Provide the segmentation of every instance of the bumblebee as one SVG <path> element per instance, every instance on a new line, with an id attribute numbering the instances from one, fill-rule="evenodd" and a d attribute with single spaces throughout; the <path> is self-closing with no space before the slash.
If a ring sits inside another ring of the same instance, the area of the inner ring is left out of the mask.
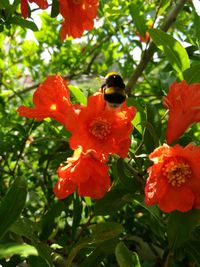
<path id="1" fill-rule="evenodd" d="M 126 98 L 126 94 L 125 85 L 122 78 L 118 73 L 114 72 L 111 72 L 107 74 L 101 87 L 101 91 L 104 97 L 104 99 L 108 104 L 110 107 L 114 108 L 118 107 L 124 102 Z"/>

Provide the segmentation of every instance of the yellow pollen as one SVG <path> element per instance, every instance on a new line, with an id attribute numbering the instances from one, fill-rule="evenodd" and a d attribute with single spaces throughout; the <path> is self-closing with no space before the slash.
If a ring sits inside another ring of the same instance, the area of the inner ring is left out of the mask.
<path id="1" fill-rule="evenodd" d="M 169 158 L 164 164 L 162 168 L 162 172 L 164 176 L 168 179 L 168 181 L 172 186 L 176 186 L 179 187 L 186 182 L 187 179 L 189 179 L 192 173 L 191 169 L 188 163 L 183 160 L 182 158 L 175 157 L 173 158 Z"/>
<path id="2" fill-rule="evenodd" d="M 96 117 L 91 123 L 89 127 L 89 132 L 97 138 L 101 140 L 102 140 L 106 139 L 109 134 L 110 134 L 111 130 L 111 124 L 105 119 L 100 117 Z"/>
<path id="3" fill-rule="evenodd" d="M 50 106 L 50 110 L 55 111 L 57 108 L 56 104 L 53 104 Z"/>

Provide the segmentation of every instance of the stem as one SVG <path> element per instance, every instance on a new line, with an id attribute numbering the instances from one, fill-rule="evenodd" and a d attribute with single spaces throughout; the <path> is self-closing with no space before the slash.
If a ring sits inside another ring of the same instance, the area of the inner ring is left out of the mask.
<path id="1" fill-rule="evenodd" d="M 145 50 L 137 67 L 133 73 L 130 77 L 126 88 L 127 90 L 127 94 L 129 95 L 132 89 L 135 85 L 138 79 L 139 78 L 149 62 L 153 56 L 154 52 L 156 51 L 156 47 L 154 43 L 151 41 L 149 46 L 148 49 Z M 187 0 L 179 0 L 176 6 L 173 8 L 164 21 L 160 29 L 166 32 L 174 22 L 176 19 L 176 18 L 182 9 Z"/>

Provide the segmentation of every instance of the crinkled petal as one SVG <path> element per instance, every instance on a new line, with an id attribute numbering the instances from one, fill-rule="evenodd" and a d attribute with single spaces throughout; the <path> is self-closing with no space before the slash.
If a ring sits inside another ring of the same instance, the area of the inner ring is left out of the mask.
<path id="1" fill-rule="evenodd" d="M 94 20 L 97 15 L 98 3 L 98 1 L 93 1 L 83 0 L 83 1 L 79 3 L 74 3 L 76 2 L 71 0 L 69 1 L 63 0 L 59 0 L 60 5 L 59 6 L 60 11 L 61 15 L 65 18 L 62 24 L 61 35 L 61 39 L 64 40 L 67 36 L 71 36 L 75 38 L 81 37 L 85 29 L 86 30 L 90 30 L 93 28 L 94 24 Z"/>
<path id="2" fill-rule="evenodd" d="M 33 98 L 33 103 L 35 106 L 34 108 L 30 108 L 23 106 L 19 107 L 17 110 L 20 116 L 24 116 L 30 118 L 34 118 L 38 120 L 41 120 L 45 118 L 49 117 L 56 120 L 65 126 L 66 129 L 70 131 L 76 126 L 81 107 L 80 105 L 72 105 L 69 98 L 70 97 L 68 88 L 67 83 L 61 76 L 55 75 L 47 77 L 45 81 L 38 87 L 34 93 Z"/>
<path id="3" fill-rule="evenodd" d="M 66 198 L 68 196 L 74 192 L 75 192 L 76 188 L 76 184 L 71 181 L 70 179 L 66 178 L 60 178 L 56 184 L 54 188 L 54 194 L 55 194 L 57 198 L 62 199 Z"/>

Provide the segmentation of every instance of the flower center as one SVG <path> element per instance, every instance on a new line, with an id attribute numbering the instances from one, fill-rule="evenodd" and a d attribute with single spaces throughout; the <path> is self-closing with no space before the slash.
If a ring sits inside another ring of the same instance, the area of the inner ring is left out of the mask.
<path id="1" fill-rule="evenodd" d="M 191 169 L 189 165 L 184 159 L 177 157 L 172 157 L 174 158 L 169 158 L 164 164 L 162 168 L 162 172 L 164 176 L 168 179 L 168 181 L 172 186 L 176 186 L 179 187 L 186 182 L 187 179 L 190 178 L 190 177 L 192 173 Z"/>
<path id="2" fill-rule="evenodd" d="M 106 139 L 109 134 L 110 134 L 111 130 L 111 125 L 105 118 L 97 117 L 91 123 L 89 127 L 89 132 L 97 138 L 101 140 Z"/>

